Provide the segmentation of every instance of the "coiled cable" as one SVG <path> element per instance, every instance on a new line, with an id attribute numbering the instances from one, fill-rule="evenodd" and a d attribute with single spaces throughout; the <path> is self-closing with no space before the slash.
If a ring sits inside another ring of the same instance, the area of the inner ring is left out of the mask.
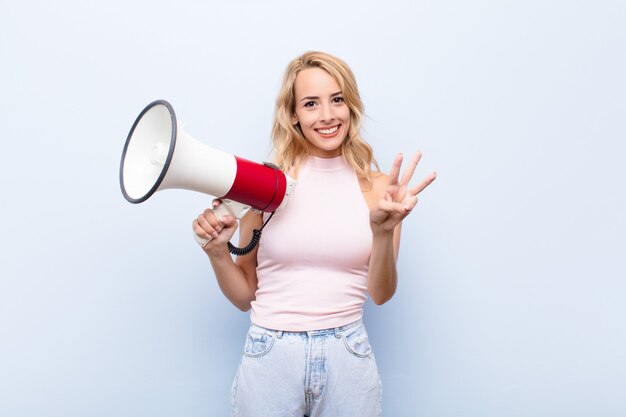
<path id="1" fill-rule="evenodd" d="M 260 240 L 262 232 L 262 230 L 273 216 L 275 212 L 272 212 L 266 221 L 265 221 L 260 229 L 253 229 L 253 235 L 249 244 L 244 247 L 240 248 L 235 246 L 230 242 L 228 242 L 228 249 L 231 254 L 238 256 L 243 256 L 249 254 L 256 247 Z"/>

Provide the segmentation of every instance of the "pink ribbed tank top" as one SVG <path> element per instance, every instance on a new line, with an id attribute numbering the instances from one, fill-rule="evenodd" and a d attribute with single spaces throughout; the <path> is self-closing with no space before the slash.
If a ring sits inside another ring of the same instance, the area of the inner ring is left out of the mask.
<path id="1" fill-rule="evenodd" d="M 369 223 L 369 211 L 360 187 L 355 170 L 341 157 L 327 159 L 310 156 L 300 168 L 297 185 L 285 208 L 278 210 L 264 229 L 257 254 L 258 264 L 257 270 L 258 284 L 256 300 L 252 302 L 251 321 L 256 325 L 272 329 L 290 331 L 302 331 L 332 328 L 348 324 L 361 318 L 366 297 L 368 269 L 372 238 Z"/>

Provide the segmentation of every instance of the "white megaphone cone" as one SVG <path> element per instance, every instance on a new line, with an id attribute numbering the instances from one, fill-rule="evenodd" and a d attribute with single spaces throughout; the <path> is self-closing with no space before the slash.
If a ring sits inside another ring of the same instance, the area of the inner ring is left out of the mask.
<path id="1" fill-rule="evenodd" d="M 133 125 L 125 143 L 120 166 L 120 186 L 125 199 L 132 203 L 140 203 L 146 200 L 156 192 L 165 189 L 186 189 L 205 193 L 222 199 L 223 203 L 214 210 L 217 217 L 229 214 L 239 219 L 252 208 L 261 211 L 272 212 L 286 204 L 288 196 L 295 187 L 295 181 L 270 163 L 260 164 L 214 149 L 196 140 L 180 129 L 172 106 L 163 99 L 151 103 L 140 113 Z M 200 244 L 204 244 L 208 241 L 194 235 Z"/>

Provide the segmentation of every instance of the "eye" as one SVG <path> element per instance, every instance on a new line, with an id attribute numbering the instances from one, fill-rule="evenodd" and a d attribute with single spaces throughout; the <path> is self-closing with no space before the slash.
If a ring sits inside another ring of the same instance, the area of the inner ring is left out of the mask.
<path id="1" fill-rule="evenodd" d="M 332 103 L 344 103 L 344 98 L 341 96 L 338 96 L 334 97 L 332 101 L 334 102 Z"/>
<path id="2" fill-rule="evenodd" d="M 316 104 L 315 101 L 308 101 L 304 103 L 304 107 L 312 107 Z"/>

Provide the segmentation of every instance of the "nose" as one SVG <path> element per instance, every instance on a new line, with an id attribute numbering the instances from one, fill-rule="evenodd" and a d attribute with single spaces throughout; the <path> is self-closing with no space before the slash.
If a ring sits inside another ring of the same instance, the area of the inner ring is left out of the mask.
<path id="1" fill-rule="evenodd" d="M 335 118 L 332 106 L 328 105 L 322 105 L 320 111 L 320 122 L 328 124 L 332 122 L 336 119 Z"/>

